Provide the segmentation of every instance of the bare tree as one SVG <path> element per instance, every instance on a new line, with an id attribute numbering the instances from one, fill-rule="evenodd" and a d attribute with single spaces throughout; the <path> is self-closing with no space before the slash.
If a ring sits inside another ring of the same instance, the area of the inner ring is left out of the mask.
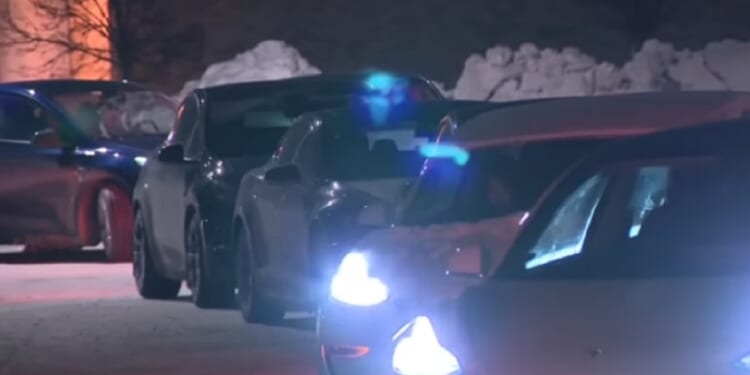
<path id="1" fill-rule="evenodd" d="M 28 5 L 20 15 L 8 8 L 0 17 L 0 31 L 4 38 L 0 46 L 13 47 L 28 51 L 32 51 L 45 57 L 33 67 L 22 67 L 28 69 L 50 70 L 54 68 L 61 59 L 71 57 L 75 60 L 70 66 L 72 76 L 94 64 L 111 64 L 114 76 L 120 78 L 131 78 L 137 65 L 154 59 L 155 55 L 161 54 L 165 40 L 154 35 L 163 18 L 162 13 L 153 5 L 154 1 L 142 0 L 26 0 Z"/>

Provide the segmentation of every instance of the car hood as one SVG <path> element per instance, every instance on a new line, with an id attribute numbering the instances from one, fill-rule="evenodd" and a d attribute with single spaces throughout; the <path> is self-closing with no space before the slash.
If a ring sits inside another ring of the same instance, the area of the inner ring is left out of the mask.
<path id="1" fill-rule="evenodd" d="M 456 277 L 446 275 L 447 267 L 457 248 L 469 246 L 479 246 L 487 250 L 489 258 L 489 270 L 491 275 L 498 268 L 523 225 L 524 212 L 518 212 L 499 218 L 490 219 L 474 223 L 458 223 L 409 228 L 405 227 L 395 227 L 377 230 L 368 234 L 359 241 L 355 248 L 366 252 L 372 263 L 372 273 L 391 285 L 393 299 L 413 300 L 416 295 L 423 302 L 436 302 L 459 297 L 463 291 L 482 282 L 481 278 Z"/>

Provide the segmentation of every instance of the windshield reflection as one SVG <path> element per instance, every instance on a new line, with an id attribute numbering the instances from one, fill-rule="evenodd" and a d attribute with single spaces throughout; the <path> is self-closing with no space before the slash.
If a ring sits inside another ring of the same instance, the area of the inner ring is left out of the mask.
<path id="1" fill-rule="evenodd" d="M 116 139 L 134 136 L 155 135 L 165 135 L 169 133 L 176 116 L 176 104 L 169 98 L 162 94 L 151 91 L 123 91 L 108 96 L 100 91 L 93 91 L 59 94 L 51 98 L 74 122 L 78 129 L 91 139 Z"/>

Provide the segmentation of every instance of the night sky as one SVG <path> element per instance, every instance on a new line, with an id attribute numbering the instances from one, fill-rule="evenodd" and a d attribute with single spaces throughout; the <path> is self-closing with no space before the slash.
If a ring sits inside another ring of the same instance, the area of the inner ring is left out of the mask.
<path id="1" fill-rule="evenodd" d="M 161 52 L 165 54 L 160 64 L 145 64 L 136 73 L 136 79 L 154 81 L 169 89 L 179 88 L 184 81 L 198 77 L 208 64 L 230 58 L 266 39 L 281 39 L 298 48 L 311 63 L 328 72 L 374 67 L 420 73 L 451 85 L 455 82 L 467 57 L 497 44 L 516 46 L 524 42 L 533 42 L 543 47 L 575 46 L 596 57 L 617 63 L 624 61 L 646 39 L 654 37 L 675 43 L 679 47 L 700 48 L 708 42 L 726 38 L 747 39 L 750 34 L 750 1 L 744 0 L 387 0 L 215 0 L 158 0 L 164 21 L 159 24 L 153 40 L 176 35 Z"/>

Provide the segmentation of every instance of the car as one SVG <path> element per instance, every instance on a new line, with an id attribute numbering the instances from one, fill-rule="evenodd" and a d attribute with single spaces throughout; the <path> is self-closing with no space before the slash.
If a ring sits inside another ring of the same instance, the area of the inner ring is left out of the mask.
<path id="1" fill-rule="evenodd" d="M 441 100 L 416 103 L 400 112 L 379 120 L 369 111 L 363 111 L 357 106 L 308 113 L 300 117 L 285 135 L 273 157 L 264 165 L 248 172 L 241 182 L 235 210 L 233 229 L 238 305 L 246 322 L 274 323 L 290 311 L 313 311 L 321 295 L 318 281 L 328 268 L 335 266 L 330 260 L 340 258 L 337 254 L 345 243 L 351 242 L 368 228 L 356 224 L 358 213 L 370 204 L 390 205 L 419 173 L 424 159 L 417 150 L 421 144 L 435 140 L 441 119 L 447 114 L 456 111 L 478 111 L 504 106 L 496 103 Z"/>
<path id="2" fill-rule="evenodd" d="M 7 177 L 0 183 L 0 244 L 24 244 L 26 251 L 72 250 L 102 244 L 107 258 L 112 261 L 128 261 L 132 258 L 131 196 L 138 174 L 148 152 L 166 137 L 176 113 L 176 104 L 165 95 L 138 84 L 118 81 L 47 80 L 4 83 L 0 85 L 0 174 Z"/>
<path id="3" fill-rule="evenodd" d="M 461 159 L 448 152 L 429 158 L 413 199 L 408 201 L 400 224 L 369 233 L 343 257 L 329 285 L 329 298 L 321 303 L 317 319 L 321 374 L 396 374 L 585 373 L 665 373 L 677 368 L 679 373 L 730 373 L 732 359 L 740 360 L 750 341 L 739 334 L 729 345 L 746 341 L 731 358 L 717 346 L 714 354 L 700 357 L 694 343 L 712 345 L 731 338 L 728 334 L 750 325 L 747 312 L 735 309 L 725 315 L 716 315 L 735 293 L 688 281 L 705 302 L 690 301 L 690 291 L 671 288 L 676 281 L 665 279 L 660 289 L 640 292 L 641 274 L 616 273 L 627 257 L 614 260 L 606 253 L 621 236 L 614 224 L 626 224 L 627 235 L 635 237 L 647 231 L 647 212 L 625 213 L 629 204 L 647 211 L 664 203 L 663 190 L 670 180 L 662 165 L 671 165 L 677 156 L 690 165 L 700 160 L 704 150 L 741 149 L 750 133 L 746 117 L 747 94 L 715 92 L 617 95 L 609 97 L 569 98 L 481 114 L 436 143 L 466 153 Z M 495 203 L 487 191 L 489 179 L 482 179 L 482 166 L 496 167 L 495 160 L 523 152 L 519 144 L 533 145 L 536 151 L 515 170 L 517 201 L 499 212 L 485 209 Z M 623 167 L 630 178 L 617 183 L 598 172 Z M 730 321 L 717 336 L 709 335 L 709 326 Z M 581 258 L 590 244 L 603 258 Z M 741 193 L 715 191 L 712 195 L 740 199 Z M 730 217 L 712 211 L 711 221 L 725 223 Z M 724 265 L 742 263 L 738 258 L 718 257 Z M 669 259 L 662 257 L 656 270 L 669 270 Z M 648 271 L 648 252 L 636 265 Z M 689 201 L 702 208 L 701 198 L 691 194 Z M 692 336 L 689 327 L 699 327 L 704 336 Z M 679 303 L 672 312 L 668 306 L 672 295 Z M 716 366 L 718 360 L 727 360 L 728 371 Z M 664 307 L 661 319 L 650 314 Z M 610 117 L 608 113 L 628 114 L 626 118 Z M 686 186 L 701 178 L 680 180 Z M 708 261 L 706 255 L 690 263 Z M 657 271 L 657 279 L 670 276 Z M 597 261 L 606 266 L 598 272 Z M 632 193 L 636 179 L 639 191 Z"/>
<path id="4" fill-rule="evenodd" d="M 234 305 L 234 257 L 230 250 L 231 228 L 236 195 L 240 180 L 246 171 L 264 164 L 272 157 L 280 140 L 295 119 L 306 112 L 351 105 L 374 106 L 380 115 L 387 115 L 389 110 L 398 111 L 412 102 L 441 99 L 440 93 L 427 81 L 418 77 L 382 72 L 367 72 L 339 75 L 323 75 L 223 85 L 195 90 L 182 101 L 174 128 L 169 137 L 153 153 L 141 174 L 134 193 L 134 278 L 140 295 L 149 299 L 170 299 L 176 296 L 184 279 L 192 292 L 192 299 L 196 306 L 210 308 Z"/>
<path id="5" fill-rule="evenodd" d="M 363 236 L 370 231 L 377 228 L 383 223 L 368 221 L 379 216 L 362 214 L 364 210 L 373 211 L 372 207 L 385 217 L 395 217 L 400 201 L 413 190 L 414 183 L 418 176 L 413 175 L 394 185 L 385 199 L 368 194 L 361 194 L 361 189 L 372 190 L 371 182 L 355 184 L 354 189 L 348 184 L 326 182 L 318 189 L 317 194 L 306 215 L 309 219 L 308 230 L 308 247 L 306 251 L 310 256 L 312 261 L 308 264 L 310 273 L 315 279 L 328 278 L 333 274 L 342 255 Z M 456 129 L 471 118 L 488 111 L 522 105 L 526 105 L 552 99 L 531 99 L 497 103 L 482 101 L 454 101 L 427 103 L 415 107 L 412 116 L 418 119 L 418 134 L 427 136 L 424 141 L 433 141 L 438 137 L 437 129 Z"/>

